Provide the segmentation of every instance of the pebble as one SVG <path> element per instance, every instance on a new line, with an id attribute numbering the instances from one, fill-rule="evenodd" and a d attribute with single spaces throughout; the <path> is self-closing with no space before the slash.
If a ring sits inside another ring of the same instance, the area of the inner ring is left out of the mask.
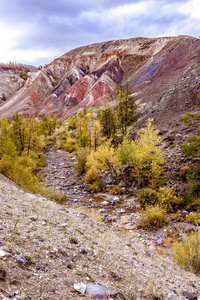
<path id="1" fill-rule="evenodd" d="M 176 300 L 176 297 L 174 295 L 168 294 L 167 298 L 168 296 L 168 300 Z"/>
<path id="2" fill-rule="evenodd" d="M 97 299 L 107 299 L 107 297 L 112 295 L 116 295 L 117 293 L 113 288 L 96 284 L 88 284 L 86 287 L 86 291 L 85 291 L 89 296 L 94 297 Z"/>
<path id="3" fill-rule="evenodd" d="M 36 216 L 31 216 L 30 215 L 29 220 L 33 221 L 37 221 L 38 217 Z"/>
<path id="4" fill-rule="evenodd" d="M 79 250 L 79 252 L 83 254 L 87 254 L 87 250 L 86 252 L 85 248 L 81 247 Z"/>
<path id="5" fill-rule="evenodd" d="M 103 206 L 108 206 L 110 203 L 108 201 L 104 201 L 100 204 Z"/>
<path id="6" fill-rule="evenodd" d="M 108 210 L 103 208 L 101 209 L 99 209 L 98 212 L 102 214 L 104 214 L 108 213 Z"/>
<path id="7" fill-rule="evenodd" d="M 7 254 L 5 251 L 1 250 L 0 251 L 0 258 L 2 258 L 6 256 Z"/>
<path id="8" fill-rule="evenodd" d="M 198 297 L 196 293 L 191 293 L 187 291 L 183 291 L 182 293 L 184 297 L 185 296 L 187 299 L 194 300 L 198 300 Z"/>
<path id="9" fill-rule="evenodd" d="M 29 262 L 23 257 L 18 255 L 14 255 L 14 257 L 19 264 L 26 264 Z"/>
<path id="10" fill-rule="evenodd" d="M 164 244 L 163 243 L 162 239 L 158 239 L 157 242 L 158 245 Z"/>
<path id="11" fill-rule="evenodd" d="M 86 288 L 87 287 L 86 284 L 82 283 L 76 283 L 78 284 L 74 284 L 74 286 L 73 286 L 75 290 L 79 292 L 81 294 L 85 294 Z"/>

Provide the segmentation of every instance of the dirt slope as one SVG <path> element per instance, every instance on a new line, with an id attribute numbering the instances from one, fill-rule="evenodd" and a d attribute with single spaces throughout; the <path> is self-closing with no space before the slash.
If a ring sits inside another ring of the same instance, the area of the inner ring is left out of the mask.
<path id="1" fill-rule="evenodd" d="M 118 295 L 118 299 L 164 299 L 162 298 L 154 298 L 162 295 L 165 299 L 169 299 L 169 294 L 176 296 L 176 299 L 186 299 L 182 294 L 183 290 L 194 294 L 200 290 L 200 283 L 199 278 L 180 269 L 168 258 L 158 255 L 154 247 L 150 247 L 139 242 L 136 237 L 127 237 L 88 215 L 69 208 L 67 204 L 61 205 L 51 202 L 41 197 L 24 191 L 0 175 L 0 205 L 1 209 L 0 220 L 0 299 L 46 299 L 50 300 L 79 299 L 87 298 L 87 296 L 80 296 L 73 288 L 73 284 L 82 282 L 86 283 L 93 282 L 114 288 Z"/>

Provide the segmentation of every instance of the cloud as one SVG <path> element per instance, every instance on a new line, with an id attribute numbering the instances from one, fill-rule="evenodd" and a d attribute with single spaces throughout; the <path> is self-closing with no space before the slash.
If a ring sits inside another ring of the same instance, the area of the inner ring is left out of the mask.
<path id="1" fill-rule="evenodd" d="M 115 39 L 122 39 L 140 36 L 153 37 L 168 35 L 169 36 L 183 34 L 199 36 L 200 28 L 199 15 L 200 5 L 199 0 L 122 0 L 101 0 L 97 1 L 89 0 L 79 0 L 75 1 L 63 0 L 52 1 L 48 0 L 0 0 L 0 23 L 1 35 L 0 40 L 2 45 L 0 55 L 0 61 L 11 60 L 35 64 L 42 64 L 50 62 L 51 60 L 72 49 L 79 46 L 97 42 Z M 8 59 L 9 55 L 13 56 Z"/>

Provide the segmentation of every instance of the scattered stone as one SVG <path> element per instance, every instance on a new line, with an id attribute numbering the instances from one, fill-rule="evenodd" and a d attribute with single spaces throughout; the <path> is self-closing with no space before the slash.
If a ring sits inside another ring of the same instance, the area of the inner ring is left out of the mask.
<path id="1" fill-rule="evenodd" d="M 2 258 L 8 255 L 7 254 L 5 251 L 1 250 L 0 251 L 0 258 Z"/>
<path id="2" fill-rule="evenodd" d="M 28 264 L 28 262 L 23 256 L 15 255 L 14 256 L 14 257 L 19 264 Z"/>
<path id="3" fill-rule="evenodd" d="M 36 216 L 31 216 L 30 215 L 29 220 L 33 221 L 37 221 L 38 217 Z"/>
<path id="4" fill-rule="evenodd" d="M 101 209 L 99 209 L 98 212 L 102 214 L 107 214 L 108 212 L 108 210 L 103 208 Z"/>
<path id="5" fill-rule="evenodd" d="M 67 268 L 71 270 L 72 268 L 73 270 L 73 264 L 69 263 L 68 265 L 67 263 Z"/>
<path id="6" fill-rule="evenodd" d="M 75 290 L 79 292 L 81 294 L 85 294 L 86 289 L 87 285 L 83 283 L 77 283 L 79 284 L 74 284 L 74 286 L 73 286 Z"/>
<path id="7" fill-rule="evenodd" d="M 86 294 L 92 297 L 94 297 L 98 299 L 105 299 L 109 296 L 114 295 L 118 294 L 117 293 L 113 288 L 100 285 L 96 284 L 88 284 L 86 287 Z"/>
<path id="8" fill-rule="evenodd" d="M 136 209 L 141 209 L 141 204 L 137 204 L 136 207 Z"/>
<path id="9" fill-rule="evenodd" d="M 158 239 L 157 242 L 158 245 L 164 244 L 163 243 L 162 239 Z"/>
<path id="10" fill-rule="evenodd" d="M 104 201 L 100 204 L 103 206 L 108 206 L 110 203 L 108 201 Z"/>
<path id="11" fill-rule="evenodd" d="M 192 293 L 185 291 L 182 292 L 183 296 L 184 296 L 188 299 L 193 300 L 198 300 L 198 297 L 196 293 Z"/>
<path id="12" fill-rule="evenodd" d="M 174 295 L 168 294 L 167 298 L 168 296 L 168 300 L 176 300 L 176 297 Z"/>
<path id="13" fill-rule="evenodd" d="M 82 246 L 79 250 L 79 252 L 83 254 L 87 254 L 87 252 Z"/>

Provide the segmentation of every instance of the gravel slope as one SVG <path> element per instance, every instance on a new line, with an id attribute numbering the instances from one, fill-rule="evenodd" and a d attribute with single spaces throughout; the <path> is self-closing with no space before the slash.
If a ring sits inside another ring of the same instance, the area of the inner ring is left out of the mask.
<path id="1" fill-rule="evenodd" d="M 60 205 L 33 194 L 27 192 L 19 188 L 0 174 L 0 295 L 0 299 L 41 299 L 56 300 L 89 298 L 79 295 L 73 288 L 74 283 L 85 283 L 92 282 L 112 287 L 119 293 L 117 299 L 169 299 L 169 294 L 176 296 L 176 299 L 187 299 L 181 294 L 185 291 L 192 293 L 200 292 L 200 281 L 198 277 L 182 270 L 173 263 L 169 258 L 158 255 L 155 248 L 139 243 L 136 239 L 125 236 L 106 225 L 84 213 L 79 212 L 64 205 Z M 24 261 L 24 256 L 29 263 Z"/>

